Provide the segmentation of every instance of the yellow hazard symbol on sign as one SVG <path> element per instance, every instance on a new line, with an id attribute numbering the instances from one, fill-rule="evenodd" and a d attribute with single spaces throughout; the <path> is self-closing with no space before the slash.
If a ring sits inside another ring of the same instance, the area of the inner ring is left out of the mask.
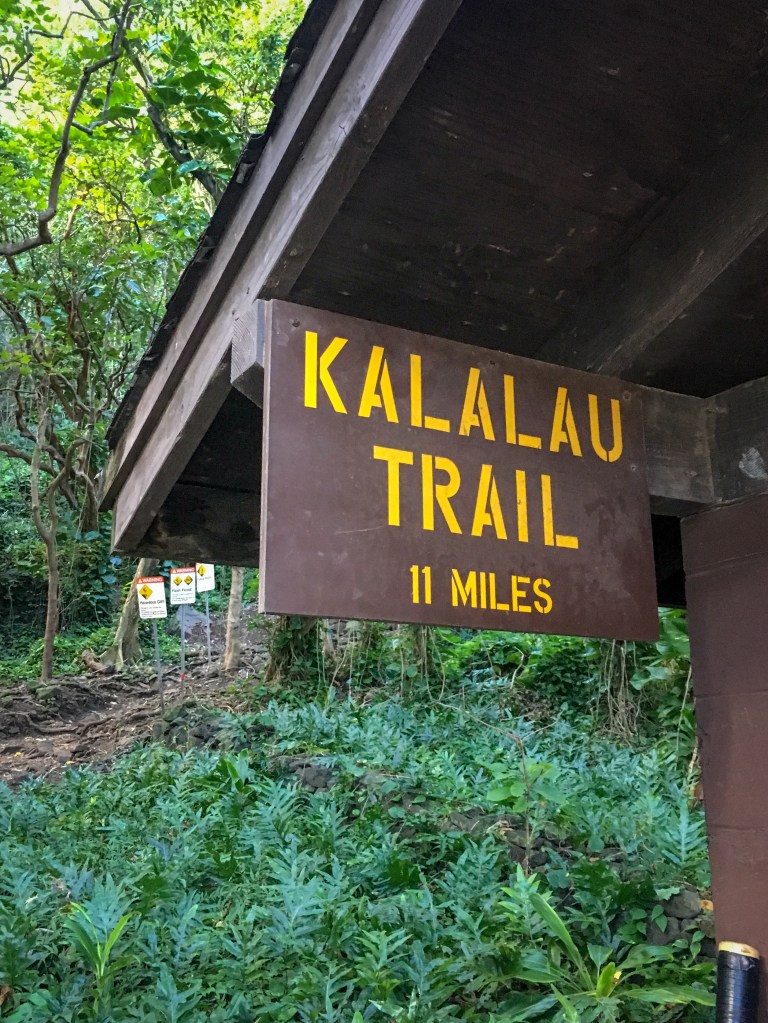
<path id="1" fill-rule="evenodd" d="M 139 593 L 145 600 L 149 599 L 153 592 L 151 588 L 145 583 L 139 591 Z"/>
<path id="2" fill-rule="evenodd" d="M 197 570 L 198 573 L 201 577 L 205 575 L 205 565 L 201 564 L 199 566 Z"/>
<path id="3" fill-rule="evenodd" d="M 190 585 L 193 581 L 193 577 L 188 575 L 184 578 L 184 581 L 186 585 Z"/>
<path id="4" fill-rule="evenodd" d="M 176 586 L 181 585 L 182 581 L 182 579 L 180 576 L 176 576 L 173 581 Z"/>

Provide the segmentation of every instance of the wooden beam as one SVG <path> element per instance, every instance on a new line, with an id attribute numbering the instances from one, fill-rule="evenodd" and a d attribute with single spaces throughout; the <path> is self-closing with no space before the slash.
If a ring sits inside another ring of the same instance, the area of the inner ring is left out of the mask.
<path id="1" fill-rule="evenodd" d="M 642 398 L 649 494 L 653 511 L 658 514 L 679 516 L 713 503 L 715 496 L 710 454 L 710 419 L 707 403 L 699 398 L 633 385 L 627 385 L 640 392 Z"/>
<path id="2" fill-rule="evenodd" d="M 618 261 L 569 322 L 537 354 L 537 358 L 563 365 L 621 377 L 646 349 L 768 226 L 768 111 L 763 106 L 720 151 L 666 207 Z"/>
<path id="3" fill-rule="evenodd" d="M 212 488 L 178 482 L 172 489 L 137 549 L 144 556 L 192 562 L 204 560 L 217 563 L 241 566 L 257 566 L 259 561 L 259 494 Z"/>
<path id="4" fill-rule="evenodd" d="M 211 396 L 208 372 L 228 361 L 233 330 L 254 328 L 254 302 L 261 297 L 286 297 L 459 5 L 461 0 L 383 0 L 374 18 L 267 217 L 258 238 L 249 246 L 224 300 L 217 301 L 202 344 L 198 343 L 180 380 L 169 388 L 170 367 L 158 368 L 144 394 L 118 450 L 113 453 L 114 466 L 107 481 L 108 502 L 131 471 L 131 485 L 120 490 L 114 516 L 114 545 L 129 550 L 138 544 L 181 471 L 184 460 L 204 434 L 213 416 L 207 418 L 207 407 L 224 402 L 224 393 Z M 141 408 L 155 417 L 154 430 L 141 432 Z M 182 402 L 170 403 L 171 394 L 178 393 Z"/>
<path id="5" fill-rule="evenodd" d="M 243 321 L 239 321 L 233 334 L 231 358 L 231 381 L 233 386 L 261 409 L 263 401 L 265 342 L 269 328 L 269 317 L 270 303 L 260 300 L 255 303 L 253 329 L 248 329 Z"/>
<path id="6" fill-rule="evenodd" d="M 709 413 L 713 471 L 718 502 L 725 503 L 768 492 L 768 378 L 760 378 L 722 393 L 709 403 Z"/>
<path id="7" fill-rule="evenodd" d="M 259 230 L 265 223 L 281 189 L 295 165 L 325 106 L 344 73 L 359 41 L 369 24 L 379 0 L 339 0 L 294 88 L 282 119 L 263 151 L 255 170 L 245 185 L 237 216 L 230 223 L 211 258 L 204 276 L 174 330 L 172 338 L 146 386 L 110 458 L 102 489 L 102 507 L 110 507 L 160 418 L 163 409 L 171 400 L 183 374 L 200 345 L 218 304 L 222 301 Z"/>

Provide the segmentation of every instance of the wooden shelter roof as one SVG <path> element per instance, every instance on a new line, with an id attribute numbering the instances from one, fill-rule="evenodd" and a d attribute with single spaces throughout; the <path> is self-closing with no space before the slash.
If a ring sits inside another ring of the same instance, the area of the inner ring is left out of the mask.
<path id="1" fill-rule="evenodd" d="M 768 35 L 767 12 L 744 0 L 698 5 L 686 0 L 543 0 L 314 0 L 287 53 L 286 69 L 266 135 L 249 143 L 109 434 L 113 454 L 105 485 L 105 504 L 116 503 L 115 537 L 118 549 L 206 556 L 236 563 L 253 562 L 258 543 L 253 512 L 259 488 L 260 408 L 232 386 L 231 351 L 255 342 L 254 301 L 279 298 L 495 349 L 622 377 L 631 382 L 709 401 L 674 400 L 655 418 L 656 398 L 649 403 L 650 431 L 661 436 L 651 470 L 665 479 L 651 490 L 657 513 L 678 513 L 764 485 L 768 427 L 760 426 L 768 367 L 768 235 L 768 114 L 765 107 Z M 672 580 L 667 597 L 681 599 L 677 523 L 656 519 L 659 581 Z M 756 469 L 725 482 L 749 447 L 757 454 Z M 721 427 L 735 436 L 725 454 L 710 443 Z M 184 517 L 191 500 L 198 510 L 197 526 Z M 228 495 L 224 521 L 220 494 Z"/>

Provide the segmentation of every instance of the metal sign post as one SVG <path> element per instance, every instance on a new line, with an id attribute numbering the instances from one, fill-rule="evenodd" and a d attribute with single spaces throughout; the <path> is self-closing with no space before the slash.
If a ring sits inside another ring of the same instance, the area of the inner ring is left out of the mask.
<path id="1" fill-rule="evenodd" d="M 159 638 L 158 633 L 157 621 L 153 620 L 152 624 L 155 658 L 155 663 L 157 675 L 161 714 L 164 714 L 165 709 L 164 694 L 164 689 L 160 656 Z"/>
<path id="2" fill-rule="evenodd" d="M 164 581 L 162 577 L 142 577 L 135 580 L 140 619 L 152 619 L 155 662 L 161 714 L 165 712 L 164 688 L 160 655 L 157 620 L 167 618 L 167 611 Z"/>
<path id="3" fill-rule="evenodd" d="M 196 563 L 196 587 L 198 593 L 205 593 L 206 634 L 208 665 L 209 671 L 211 666 L 211 633 L 209 603 L 209 592 L 215 588 L 215 569 L 213 564 L 203 563 Z"/>
<path id="4" fill-rule="evenodd" d="M 192 565 L 173 569 L 171 573 L 170 600 L 171 605 L 180 605 L 180 677 L 183 697 L 185 692 L 186 668 L 186 651 L 185 618 L 184 609 L 187 604 L 194 604 L 196 592 L 195 583 L 195 569 Z"/>

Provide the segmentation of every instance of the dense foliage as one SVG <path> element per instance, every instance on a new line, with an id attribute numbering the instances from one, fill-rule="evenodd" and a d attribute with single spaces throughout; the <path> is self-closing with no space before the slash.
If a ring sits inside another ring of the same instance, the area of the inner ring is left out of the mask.
<path id="1" fill-rule="evenodd" d="M 0 1013 L 10 1021 L 261 1021 L 446 1020 L 504 1023 L 528 1019 L 631 1021 L 707 1019 L 713 968 L 698 957 L 704 938 L 696 909 L 683 924 L 664 915 L 670 900 L 691 894 L 695 907 L 708 882 L 703 814 L 689 796 L 688 756 L 674 732 L 626 745 L 606 733 L 606 713 L 577 699 L 572 706 L 557 688 L 598 687 L 594 671 L 601 661 L 583 641 L 534 640 L 501 634 L 439 634 L 434 645 L 450 670 L 429 680 L 405 657 L 400 678 L 391 669 L 408 634 L 381 628 L 362 665 L 360 647 L 342 652 L 351 673 L 306 677 L 305 688 L 319 686 L 315 699 L 291 689 L 250 713 L 219 718 L 217 751 L 148 745 L 119 760 L 108 773 L 73 770 L 57 785 L 29 781 L 18 793 L 0 789 L 0 990 L 7 992 Z M 663 645 L 641 651 L 639 671 L 656 661 L 667 666 L 666 691 L 679 701 L 686 663 L 668 658 Z M 646 717 L 658 721 L 663 699 L 646 703 Z M 677 929 L 662 948 L 659 934 L 673 923 Z"/>
<path id="2" fill-rule="evenodd" d="M 100 625 L 124 581 L 107 558 L 109 523 L 98 511 L 98 475 L 105 462 L 105 432 L 138 360 L 229 176 L 246 137 L 265 127 L 286 44 L 305 7 L 303 0 L 274 0 L 245 4 L 182 0 L 174 5 L 82 0 L 62 5 L 41 0 L 0 0 L 0 580 L 0 600 L 12 610 L 3 620 L 37 637 L 45 630 L 41 675 L 48 677 L 53 669 L 54 637 L 60 628 Z"/>

